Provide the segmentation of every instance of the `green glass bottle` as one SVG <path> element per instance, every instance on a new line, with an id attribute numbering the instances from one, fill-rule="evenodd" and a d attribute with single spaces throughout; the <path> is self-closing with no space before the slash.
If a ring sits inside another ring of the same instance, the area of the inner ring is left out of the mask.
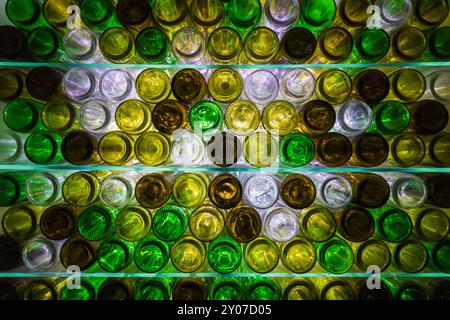
<path id="1" fill-rule="evenodd" d="M 4 7 L 7 16 L 11 22 L 19 28 L 23 30 L 32 30 L 40 26 L 49 26 L 43 15 L 40 6 L 42 5 L 36 0 L 8 0 L 6 3 L 6 7 Z"/>
<path id="2" fill-rule="evenodd" d="M 134 260 L 137 267 L 144 272 L 153 273 L 157 272 L 164 268 L 167 264 L 169 260 L 169 246 L 166 241 L 162 241 L 156 237 L 150 236 L 141 240 L 137 245 L 134 252 Z"/>
<path id="3" fill-rule="evenodd" d="M 7 127 L 16 132 L 28 133 L 35 130 L 42 128 L 42 124 L 40 119 L 40 115 L 42 107 L 42 104 L 32 100 L 26 99 L 18 98 L 11 101 L 4 107 L 3 112 L 3 120 Z"/>
<path id="4" fill-rule="evenodd" d="M 409 215 L 404 211 L 400 209 L 392 208 L 381 208 L 376 210 L 371 210 L 371 212 L 374 217 L 376 223 L 375 228 L 375 232 L 377 237 L 385 241 L 393 243 L 397 243 L 401 242 L 405 240 L 409 237 L 412 232 L 413 228 L 413 224 Z"/>
<path id="5" fill-rule="evenodd" d="M 317 249 L 318 253 L 319 262 L 320 266 L 328 272 L 335 274 L 341 274 L 347 272 L 353 265 L 353 253 L 352 249 L 348 243 L 342 239 L 337 237 L 335 237 L 327 241 L 319 244 Z"/>
<path id="6" fill-rule="evenodd" d="M 164 63 L 168 57 L 170 52 L 171 45 L 169 39 L 165 33 L 161 30 L 157 28 L 151 27 L 143 30 L 137 35 L 136 40 L 136 49 L 140 57 L 144 59 L 148 63 L 152 64 L 157 63 Z"/>
<path id="7" fill-rule="evenodd" d="M 43 131 L 38 131 L 29 135 L 25 143 L 24 148 L 26 156 L 31 162 L 42 165 L 46 164 L 51 164 L 59 162 L 63 159 L 61 152 L 61 137 L 55 133 Z"/>
<path id="8" fill-rule="evenodd" d="M 280 289 L 274 280 L 269 278 L 257 277 L 259 278 L 250 279 L 248 284 L 246 288 L 246 299 L 251 300 L 281 300 L 281 294 Z"/>
<path id="9" fill-rule="evenodd" d="M 213 241 L 214 242 L 209 243 L 207 252 L 208 262 L 211 268 L 215 271 L 221 273 L 230 273 L 236 270 L 239 266 L 241 262 L 242 256 L 241 244 L 230 237 L 222 236 Z"/>
<path id="10" fill-rule="evenodd" d="M 209 293 L 208 300 L 240 300 L 244 298 L 244 294 L 242 286 L 238 280 L 233 278 L 222 278 L 218 277 L 220 278 L 215 278 L 209 288 Z"/>
<path id="11" fill-rule="evenodd" d="M 366 62 L 375 62 L 385 57 L 390 47 L 390 41 L 388 33 L 382 29 L 369 29 L 365 28 L 358 33 L 355 40 L 355 56 L 354 60 L 359 63 Z"/>
<path id="12" fill-rule="evenodd" d="M 319 31 L 324 29 L 330 25 L 333 21 L 335 17 L 337 9 L 336 4 L 334 0 L 302 0 L 300 7 L 300 20 L 302 24 L 307 28 L 314 31 Z"/>
<path id="13" fill-rule="evenodd" d="M 433 56 L 439 59 L 450 59 L 450 26 L 445 26 L 434 30 L 428 42 L 430 50 Z"/>
<path id="14" fill-rule="evenodd" d="M 77 223 L 77 227 L 80 234 L 84 238 L 89 241 L 96 241 L 101 240 L 112 234 L 114 230 L 114 222 L 115 216 L 113 211 L 108 209 L 109 208 L 94 205 L 82 211 L 78 218 Z"/>
<path id="15" fill-rule="evenodd" d="M 385 101 L 372 107 L 372 111 L 374 115 L 374 124 L 373 129 L 377 131 L 381 134 L 391 135 L 396 134 L 400 134 L 408 127 L 410 118 L 410 114 L 407 106 L 402 103 L 395 101 Z"/>
<path id="16" fill-rule="evenodd" d="M 189 120 L 190 124 L 193 129 L 198 131 L 207 132 L 208 135 L 213 134 L 217 131 L 220 130 L 223 124 L 223 118 L 224 120 L 223 112 L 221 106 L 217 103 L 212 101 L 208 101 L 204 100 L 197 103 L 190 109 L 189 114 Z"/>
<path id="17" fill-rule="evenodd" d="M 168 279 L 143 279 L 137 286 L 134 295 L 134 300 L 170 300 L 170 285 Z"/>
<path id="18" fill-rule="evenodd" d="M 70 300 L 68 301 L 77 300 L 96 300 L 96 286 L 92 283 L 95 281 L 85 279 L 81 279 L 79 288 L 69 288 L 68 286 L 64 286 L 60 293 L 60 300 Z"/>
<path id="19" fill-rule="evenodd" d="M 114 5 L 111 0 L 82 0 L 80 4 L 80 15 L 83 22 L 90 28 L 96 31 L 101 32 L 106 29 L 113 27 L 120 27 L 121 25 L 116 15 Z"/>
<path id="20" fill-rule="evenodd" d="M 260 0 L 231 0 L 227 8 L 227 18 L 230 25 L 235 29 L 241 32 L 249 31 L 251 29 L 255 28 L 259 23 L 261 19 L 262 13 L 262 8 Z"/>
<path id="21" fill-rule="evenodd" d="M 431 256 L 431 260 L 434 266 L 441 272 L 448 273 L 446 274 L 450 273 L 450 240 L 444 240 L 446 241 L 439 242 L 433 247 Z"/>
<path id="22" fill-rule="evenodd" d="M 132 243 L 124 241 L 116 236 L 113 236 L 103 241 L 98 250 L 97 255 L 97 259 L 99 266 L 103 269 L 108 272 L 119 272 L 123 270 L 132 263 L 133 259 L 134 247 Z"/>
<path id="23" fill-rule="evenodd" d="M 280 144 L 279 150 L 281 162 L 286 165 L 290 167 L 297 167 L 304 166 L 308 164 L 313 160 L 315 151 L 314 144 L 311 139 L 307 136 L 303 134 L 299 133 L 290 133 L 282 138 Z"/>
<path id="24" fill-rule="evenodd" d="M 33 173 L 19 172 L 4 172 L 0 174 L 0 207 L 7 207 L 26 200 L 26 191 L 25 186 L 27 181 L 32 174 Z"/>
<path id="25" fill-rule="evenodd" d="M 186 231 L 188 227 L 188 222 L 186 214 L 182 208 L 177 206 L 171 205 L 167 205 L 157 210 L 153 217 L 153 226 L 152 226 L 154 234 L 159 238 L 165 241 L 174 241 L 181 237 Z"/>
<path id="26" fill-rule="evenodd" d="M 46 62 L 50 61 L 55 62 L 62 61 L 62 57 L 64 56 L 64 51 L 62 47 L 62 40 L 58 33 L 53 29 L 46 27 L 39 27 L 32 30 L 28 37 L 27 42 L 27 46 L 28 50 L 33 58 L 39 61 Z"/>

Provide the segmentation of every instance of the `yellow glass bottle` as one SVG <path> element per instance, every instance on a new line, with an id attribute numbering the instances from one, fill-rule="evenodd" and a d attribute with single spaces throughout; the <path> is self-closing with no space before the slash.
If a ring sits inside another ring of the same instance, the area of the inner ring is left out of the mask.
<path id="1" fill-rule="evenodd" d="M 338 69 L 332 69 L 322 72 L 317 80 L 316 91 L 316 95 L 321 99 L 328 101 L 333 104 L 341 103 L 347 100 L 350 96 L 352 92 L 352 81 L 350 77 L 344 70 Z"/>
<path id="2" fill-rule="evenodd" d="M 270 29 L 266 27 L 257 27 L 249 32 L 246 37 L 244 41 L 244 50 L 246 58 L 252 63 L 257 64 L 266 64 L 273 60 L 277 54 L 279 49 L 279 41 L 278 37 L 276 33 Z"/>
<path id="3" fill-rule="evenodd" d="M 151 114 L 150 107 L 143 102 L 139 100 L 135 99 L 131 99 L 124 102 L 119 105 L 115 113 L 115 117 L 116 123 L 120 130 L 126 133 L 131 134 L 139 134 L 143 132 L 148 130 L 151 125 Z"/>
<path id="4" fill-rule="evenodd" d="M 193 208 L 198 206 L 202 204 L 206 197 L 207 193 L 207 188 L 209 181 L 207 175 L 200 173 L 185 173 L 178 176 L 175 180 L 173 190 L 173 196 L 175 201 L 180 205 L 187 208 Z"/>
<path id="5" fill-rule="evenodd" d="M 134 151 L 136 156 L 140 162 L 146 165 L 155 166 L 159 165 L 163 163 L 168 159 L 170 152 L 170 142 L 168 138 L 164 135 L 158 132 L 146 132 L 139 136 L 135 143 L 134 147 Z"/>
<path id="6" fill-rule="evenodd" d="M 270 272 L 274 270 L 278 264 L 280 255 L 279 250 L 276 244 L 271 240 L 267 238 L 263 237 L 259 237 L 245 246 L 244 256 L 247 266 L 252 270 L 259 273 L 266 273 Z"/>
<path id="7" fill-rule="evenodd" d="M 294 105 L 286 101 L 277 100 L 270 103 L 264 108 L 262 116 L 262 122 L 267 131 L 273 134 L 282 136 L 286 135 L 294 130 L 297 126 L 298 119 L 296 109 Z"/>
<path id="8" fill-rule="evenodd" d="M 64 199 L 66 202 L 75 206 L 85 207 L 89 205 L 94 203 L 98 197 L 99 193 L 100 184 L 99 180 L 95 174 L 91 172 L 81 171 L 71 174 L 64 182 L 62 188 L 62 192 Z"/>
<path id="9" fill-rule="evenodd" d="M 395 136 L 388 140 L 389 146 L 390 144 L 389 151 L 388 161 L 393 164 L 404 167 L 409 167 L 417 165 L 422 162 L 426 154 L 426 147 L 424 142 L 419 136 L 412 134 L 407 133 Z"/>
<path id="10" fill-rule="evenodd" d="M 131 135 L 118 131 L 114 131 L 106 134 L 100 139 L 98 147 L 99 149 L 99 154 L 103 161 L 111 165 L 118 166 L 123 165 L 130 161 L 134 156 L 134 152 L 133 147 L 134 143 L 134 139 Z"/>
<path id="11" fill-rule="evenodd" d="M 211 57 L 216 63 L 225 64 L 230 64 L 238 62 L 239 57 L 242 49 L 242 40 L 238 32 L 232 28 L 226 27 L 222 27 L 213 31 L 210 35 L 207 42 L 207 46 L 208 52 Z"/>
<path id="12" fill-rule="evenodd" d="M 208 90 L 211 95 L 216 101 L 224 103 L 229 103 L 234 101 L 239 98 L 242 92 L 243 88 L 243 81 L 241 76 L 239 72 L 234 69 L 226 68 L 220 68 L 213 71 L 209 78 L 208 83 Z"/>
<path id="13" fill-rule="evenodd" d="M 41 112 L 41 116 L 42 122 L 47 129 L 54 132 L 59 133 L 72 129 L 75 125 L 76 120 L 76 116 L 75 107 L 70 103 L 66 101 L 62 100 L 53 100 L 45 105 Z"/>
<path id="14" fill-rule="evenodd" d="M 192 234 L 195 238 L 199 240 L 204 242 L 208 242 L 212 241 L 218 237 L 222 233 L 225 224 L 224 219 L 223 213 L 218 209 L 209 205 L 205 205 L 207 206 L 202 206 L 193 211 L 189 219 L 189 227 Z"/>
<path id="15" fill-rule="evenodd" d="M 136 50 L 133 37 L 126 29 L 117 27 L 113 27 L 108 29 L 103 32 L 100 38 L 99 43 L 100 50 L 104 57 L 113 63 L 128 63 L 132 61 L 136 54 Z"/>
<path id="16" fill-rule="evenodd" d="M 266 133 L 262 132 L 256 132 L 245 138 L 244 146 L 244 156 L 246 161 L 250 164 L 257 167 L 264 167 L 272 165 L 276 160 L 278 156 L 278 144 L 271 134 Z"/>
<path id="17" fill-rule="evenodd" d="M 225 112 L 225 122 L 228 129 L 232 132 L 237 135 L 248 135 L 254 132 L 258 127 L 260 123 L 260 112 L 256 105 L 252 102 L 247 100 L 239 100 L 230 104 L 227 108 Z"/>
<path id="18" fill-rule="evenodd" d="M 136 80 L 135 86 L 137 93 L 141 99 L 147 102 L 152 103 L 158 103 L 166 99 L 170 95 L 171 89 L 171 85 L 170 80 L 167 74 L 163 71 L 159 69 L 147 69 L 140 73 Z"/>
<path id="19" fill-rule="evenodd" d="M 178 270 L 182 272 L 191 273 L 196 271 L 201 268 L 204 263 L 206 259 L 206 251 L 204 245 L 198 240 L 191 236 L 186 236 L 181 238 L 175 243 L 171 249 L 170 254 L 171 260 L 174 267 Z"/>

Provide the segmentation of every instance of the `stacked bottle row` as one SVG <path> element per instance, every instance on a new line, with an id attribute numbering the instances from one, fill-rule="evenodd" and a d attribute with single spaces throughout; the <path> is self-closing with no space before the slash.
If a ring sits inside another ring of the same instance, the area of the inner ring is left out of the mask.
<path id="1" fill-rule="evenodd" d="M 169 278 L 156 278 L 152 279 L 138 278 L 82 278 L 79 287 L 75 287 L 72 280 L 66 280 L 62 278 L 45 278 L 29 280 L 14 280 L 0 282 L 0 300 L 171 300 L 309 300 L 446 300 L 450 300 L 450 281 L 445 279 L 432 280 L 425 278 L 415 279 L 387 278 L 382 279 L 378 287 L 369 290 L 366 279 L 336 278 L 258 278 L 187 278 L 183 279 Z M 266 306 L 253 306 L 252 313 L 265 311 Z M 244 312 L 243 307 L 236 310 L 237 315 Z"/>
<path id="2" fill-rule="evenodd" d="M 299 5 L 297 1 L 266 1 L 263 9 L 259 0 L 232 0 L 226 6 L 219 0 L 196 0 L 189 5 L 183 0 L 154 1 L 152 5 L 146 0 L 119 0 L 115 8 L 111 0 L 94 1 L 86 0 L 80 2 L 81 24 L 93 29 L 95 32 L 85 27 L 68 30 L 66 23 L 71 12 L 66 9 L 77 2 L 69 0 L 63 1 L 45 0 L 41 11 L 37 0 L 8 0 L 5 9 L 10 20 L 18 27 L 28 32 L 26 36 L 18 29 L 8 26 L 1 27 L 6 42 L 0 53 L 4 59 L 31 59 L 43 61 L 86 61 L 122 63 L 222 63 L 227 64 L 250 63 L 293 63 L 374 62 L 382 59 L 387 62 L 410 60 L 435 60 L 450 58 L 450 50 L 448 46 L 450 26 L 437 27 L 446 22 L 449 11 L 448 0 L 436 0 L 416 3 L 413 16 L 413 6 L 409 0 L 395 1 L 385 0 L 375 1 L 380 11 L 378 30 L 369 24 L 371 0 L 340 1 L 339 11 L 334 0 L 304 1 Z M 24 56 L 28 48 L 29 55 Z"/>
<path id="3" fill-rule="evenodd" d="M 149 166 L 166 165 L 205 164 L 223 166 L 238 164 L 248 164 L 261 167 L 279 164 L 290 167 L 298 167 L 310 164 L 331 167 L 349 165 L 371 167 L 387 164 L 405 167 L 418 165 L 449 166 L 449 135 L 445 131 L 448 124 L 448 110 L 442 102 L 447 94 L 440 84 L 448 78 L 448 71 L 434 73 L 429 76 L 430 92 L 440 99 L 426 99 L 406 104 L 395 99 L 382 101 L 390 92 L 390 79 L 382 72 L 373 68 L 356 74 L 353 81 L 344 71 L 336 69 L 324 72 L 318 78 L 318 90 L 314 89 L 314 76 L 306 69 L 295 69 L 286 73 L 281 81 L 285 97 L 294 96 L 287 91 L 293 91 L 305 101 L 316 91 L 318 99 L 293 104 L 288 99 L 262 103 L 268 97 L 275 100 L 278 96 L 278 79 L 271 71 L 257 70 L 247 76 L 244 100 L 236 100 L 224 108 L 219 102 L 205 99 L 207 91 L 221 102 L 227 101 L 219 91 L 226 91 L 237 99 L 241 94 L 243 82 L 238 72 L 232 69 L 216 69 L 208 79 L 208 91 L 204 75 L 193 69 L 182 69 L 173 76 L 171 83 L 167 74 L 160 69 L 146 69 L 136 79 L 136 94 L 146 102 L 136 99 L 123 100 L 131 93 L 132 78 L 127 71 L 113 69 L 102 74 L 100 82 L 101 100 L 93 94 L 96 87 L 95 72 L 88 69 L 71 69 L 63 76 L 59 71 L 44 67 L 31 69 L 24 82 L 33 99 L 50 100 L 45 104 L 28 98 L 23 88 L 22 76 L 16 70 L 4 69 L 1 73 L 12 85 L 4 90 L 16 88 L 20 97 L 9 101 L 3 109 L 3 121 L 9 129 L 21 134 L 33 132 L 27 136 L 3 132 L 1 148 L 5 149 L 3 162 L 23 162 L 22 146 L 29 161 L 39 164 L 49 164 L 67 162 L 78 166 L 102 162 L 116 166 L 141 162 Z M 413 102 L 423 95 L 426 85 L 424 75 L 413 69 L 402 69 L 391 74 L 394 92 L 400 97 L 406 94 Z M 340 96 L 334 105 L 322 98 L 322 94 Z M 65 100 L 60 86 L 62 77 L 65 95 L 78 104 Z M 350 90 L 343 97 L 342 85 Z M 353 98 L 349 99 L 352 86 L 355 90 Z M 420 81 L 417 87 L 411 79 Z M 258 105 L 254 102 L 256 97 L 260 98 Z"/>
<path id="4" fill-rule="evenodd" d="M 141 176 L 134 189 L 136 201 L 124 204 L 123 208 L 115 208 L 95 201 L 99 193 L 91 190 L 96 183 L 94 174 L 87 172 L 75 172 L 67 178 L 62 187 L 64 196 L 69 205 L 60 203 L 42 207 L 24 201 L 5 210 L 2 216 L 1 270 L 60 271 L 72 266 L 91 272 L 101 271 L 112 272 L 216 272 L 220 273 L 247 272 L 267 273 L 272 271 L 292 273 L 323 272 L 338 274 L 354 271 L 365 272 L 372 266 L 377 266 L 380 271 L 413 273 L 420 272 L 450 272 L 450 242 L 448 238 L 450 222 L 447 210 L 424 204 L 426 202 L 450 208 L 446 194 L 449 187 L 449 175 L 433 175 L 425 177 L 425 184 L 416 176 L 402 175 L 393 181 L 393 192 L 390 203 L 396 202 L 402 209 L 386 205 L 390 196 L 388 183 L 381 177 L 373 174 L 352 174 L 347 177 L 324 175 L 311 177 L 319 182 L 321 193 L 318 203 L 314 205 L 316 190 L 311 179 L 303 175 L 295 174 L 287 176 L 278 187 L 275 177 L 251 175 L 240 179 L 246 181 L 244 188 L 235 176 L 228 174 L 217 174 L 207 186 L 208 177 L 201 174 L 187 173 L 176 176 L 172 187 L 168 181 L 172 177 L 154 173 Z M 102 198 L 117 200 L 125 193 L 122 185 L 128 180 L 113 175 L 104 190 Z M 27 185 L 27 193 L 35 197 L 47 193 L 48 177 L 39 174 L 32 176 Z M 4 174 L 1 180 L 5 195 L 13 195 L 13 174 Z M 322 204 L 328 201 L 328 208 Z"/>
<path id="5" fill-rule="evenodd" d="M 352 203 L 367 208 L 378 208 L 388 205 L 404 208 L 418 208 L 426 204 L 442 208 L 450 208 L 450 202 L 446 195 L 450 187 L 450 177 L 446 174 L 370 173 L 341 173 L 337 174 L 325 173 L 290 174 L 284 173 L 270 174 L 257 174 L 249 172 L 230 173 L 208 172 L 163 172 L 159 173 L 132 171 L 24 171 L 20 172 L 0 171 L 0 207 L 8 207 L 27 201 L 36 206 L 46 206 L 58 204 L 63 201 L 77 207 L 84 207 L 98 203 L 111 208 L 120 208 L 138 203 L 144 207 L 154 209 L 167 204 L 174 204 L 187 208 L 195 208 L 206 201 L 221 209 L 232 209 L 242 202 L 258 209 L 268 209 L 277 203 L 295 209 L 304 209 L 314 204 L 333 209 L 342 208 Z M 159 191 L 155 194 L 148 192 L 148 188 Z"/>

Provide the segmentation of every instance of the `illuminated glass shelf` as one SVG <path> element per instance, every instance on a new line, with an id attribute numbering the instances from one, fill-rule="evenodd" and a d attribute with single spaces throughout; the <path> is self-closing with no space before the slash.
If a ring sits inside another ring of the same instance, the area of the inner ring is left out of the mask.
<path id="1" fill-rule="evenodd" d="M 104 171 L 183 171 L 181 172 L 190 171 L 223 172 L 285 172 L 289 173 L 304 172 L 324 172 L 328 173 L 351 172 L 400 172 L 423 173 L 450 173 L 450 167 L 413 167 L 409 168 L 397 167 L 371 167 L 367 168 L 357 167 L 307 167 L 309 166 L 295 168 L 287 167 L 266 167 L 234 166 L 227 167 L 209 166 L 153 166 L 137 165 L 119 166 L 97 165 L 76 166 L 72 165 L 36 165 L 32 164 L 16 165 L 0 164 L 0 170 L 9 170 L 13 171 L 26 170 L 49 170 Z"/>
<path id="2" fill-rule="evenodd" d="M 450 67 L 450 61 L 416 62 L 369 63 L 335 64 L 261 64 L 219 65 L 209 64 L 205 65 L 187 64 L 115 64 L 111 63 L 103 64 L 90 64 L 70 62 L 27 62 L 19 61 L 15 62 L 5 61 L 0 61 L 0 67 L 34 67 L 45 66 L 55 68 L 72 68 L 76 67 L 95 68 L 132 68 L 145 69 L 149 68 L 164 69 L 182 69 L 186 68 L 205 69 L 230 68 L 239 69 L 283 69 L 306 68 L 312 69 L 317 68 L 321 69 L 326 68 L 371 68 L 394 67 Z"/>
<path id="3" fill-rule="evenodd" d="M 79 273 L 80 277 L 95 278 L 120 278 L 124 277 L 141 278 L 162 278 L 167 277 L 178 278 L 195 277 L 200 278 L 223 277 L 245 278 L 254 277 L 287 278 L 367 278 L 374 275 L 370 273 L 347 273 L 341 274 L 319 273 L 306 273 L 302 274 L 288 273 L 266 273 L 262 274 L 258 273 L 232 273 L 228 274 L 214 273 L 83 273 Z M 23 273 L 16 272 L 0 272 L 0 278 L 35 278 L 58 277 L 60 278 L 73 277 L 73 273 L 36 272 Z M 450 277 L 450 274 L 436 272 L 434 273 L 382 273 L 381 278 L 446 278 Z"/>

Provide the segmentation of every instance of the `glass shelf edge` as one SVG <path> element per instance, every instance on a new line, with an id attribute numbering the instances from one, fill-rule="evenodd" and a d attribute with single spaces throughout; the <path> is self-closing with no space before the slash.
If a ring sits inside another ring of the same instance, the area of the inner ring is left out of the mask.
<path id="1" fill-rule="evenodd" d="M 90 64 L 70 62 L 20 62 L 0 61 L 0 67 L 35 67 L 44 66 L 56 68 L 72 68 L 76 67 L 95 68 L 134 68 L 145 69 L 149 68 L 164 69 L 182 69 L 186 68 L 205 69 L 230 68 L 237 69 L 282 69 L 305 68 L 313 69 L 318 68 L 370 68 L 393 67 L 450 67 L 450 61 L 416 62 L 381 63 L 369 63 L 335 64 L 272 64 L 250 65 L 220 65 L 172 64 L 96 64 L 94 63 Z"/>
<path id="2" fill-rule="evenodd" d="M 303 274 L 287 273 L 268 273 L 264 274 L 254 273 L 232 273 L 228 274 L 212 273 L 130 273 L 81 273 L 79 277 L 98 278 L 120 278 L 124 277 L 143 278 L 154 278 L 173 277 L 177 278 L 194 277 L 204 278 L 217 277 L 229 277 L 240 278 L 259 277 L 282 278 L 321 278 L 325 277 L 338 278 L 367 278 L 374 275 L 370 273 L 350 273 L 340 274 L 318 273 L 307 273 Z M 0 272 L 0 278 L 33 278 L 56 277 L 60 278 L 73 277 L 74 273 L 66 273 L 40 272 L 31 273 L 9 272 Z M 436 272 L 434 273 L 386 273 L 379 275 L 383 278 L 450 278 L 450 274 Z"/>
<path id="3" fill-rule="evenodd" d="M 160 166 L 156 167 L 140 165 L 130 166 L 118 166 L 96 165 L 79 166 L 65 165 L 36 165 L 28 164 L 24 165 L 8 164 L 0 164 L 0 170 L 58 170 L 108 171 L 207 171 L 212 172 L 216 171 L 225 172 L 258 172 L 262 173 L 281 172 L 291 173 L 306 172 L 324 172 L 328 173 L 351 172 L 391 172 L 430 173 L 450 173 L 450 168 L 432 167 L 407 168 L 393 167 L 374 167 L 370 168 L 352 167 L 301 167 L 297 168 L 275 167 L 221 167 L 201 166 L 197 167 L 189 166 Z"/>

